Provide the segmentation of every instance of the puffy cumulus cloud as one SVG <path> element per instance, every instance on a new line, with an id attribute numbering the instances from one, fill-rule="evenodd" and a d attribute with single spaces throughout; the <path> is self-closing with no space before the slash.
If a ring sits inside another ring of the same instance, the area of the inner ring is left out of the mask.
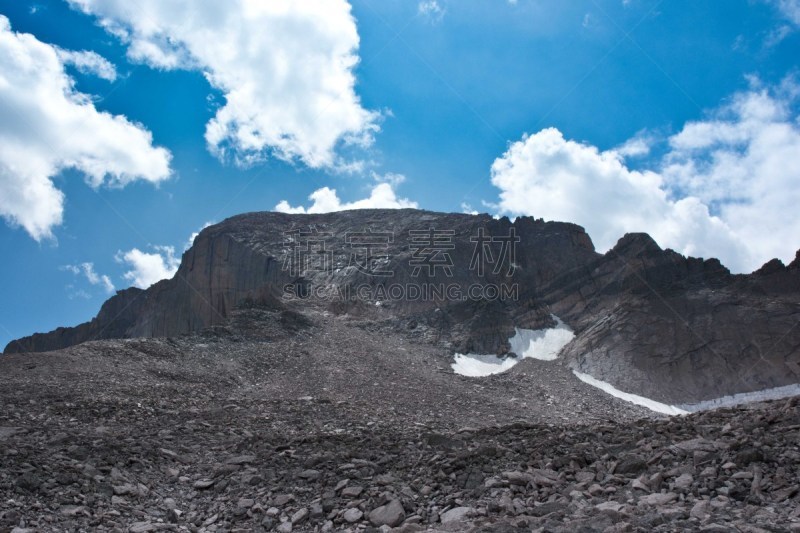
<path id="1" fill-rule="evenodd" d="M 798 95 L 798 85 L 789 78 L 781 86 L 773 88 L 757 87 L 734 96 L 729 103 L 718 110 L 706 120 L 690 123 L 669 140 L 671 151 L 664 160 L 662 174 L 674 191 L 685 191 L 711 206 L 744 242 L 749 256 L 744 268 L 752 268 L 775 256 L 788 263 L 800 245 L 800 219 L 797 215 L 800 198 L 800 122 L 791 108 Z"/>
<path id="2" fill-rule="evenodd" d="M 250 164 L 271 155 L 286 160 L 299 160 L 311 167 L 341 167 L 336 150 L 341 144 L 368 146 L 378 128 L 379 114 L 363 108 L 355 91 L 354 68 L 358 61 L 359 35 L 347 0 L 273 0 L 262 2 L 235 0 L 224 2 L 195 2 L 191 0 L 141 0 L 134 5 L 126 0 L 68 0 L 73 7 L 97 16 L 102 26 L 128 44 L 128 58 L 161 69 L 190 69 L 202 71 L 211 85 L 222 92 L 226 101 L 206 127 L 205 137 L 210 150 L 221 159 L 231 155 L 239 164 Z"/>
<path id="3" fill-rule="evenodd" d="M 170 176 L 170 153 L 152 145 L 152 135 L 141 126 L 130 122 L 125 117 L 98 111 L 88 96 L 76 91 L 73 80 L 65 72 L 65 61 L 78 65 L 86 71 L 102 71 L 106 77 L 111 76 L 107 65 L 88 53 L 79 52 L 74 55 L 38 40 L 33 35 L 13 32 L 7 18 L 0 14 L 0 215 L 13 225 L 20 225 L 36 240 L 52 237 L 52 229 L 63 221 L 64 195 L 52 182 L 53 177 L 69 167 L 84 174 L 89 185 L 95 188 L 104 185 L 123 186 L 137 179 L 158 182 Z"/>
<path id="4" fill-rule="evenodd" d="M 170 246 L 154 246 L 152 253 L 144 252 L 136 248 L 124 252 L 119 250 L 115 258 L 118 262 L 126 265 L 130 269 L 123 274 L 124 278 L 134 286 L 145 289 L 159 281 L 173 277 L 177 271 L 180 264 L 180 259 L 176 257 L 174 247 Z"/>
<path id="5" fill-rule="evenodd" d="M 712 247 L 717 254 L 738 259 L 736 238 L 722 220 L 709 215 L 708 209 L 695 198 L 685 198 L 678 201 L 671 200 L 664 188 L 661 176 L 655 172 L 630 170 L 624 163 L 621 155 L 614 151 L 601 152 L 595 147 L 564 139 L 559 130 L 548 128 L 512 144 L 507 152 L 492 164 L 492 183 L 501 189 L 499 206 L 503 212 L 531 215 L 548 219 L 574 222 L 585 227 L 599 250 L 604 251 L 612 247 L 621 236 L 627 232 L 646 231 L 663 246 L 668 246 L 684 253 L 694 253 Z"/>
<path id="6" fill-rule="evenodd" d="M 95 271 L 94 264 L 90 262 L 85 262 L 78 265 L 66 265 L 62 267 L 62 270 L 68 271 L 75 275 L 83 275 L 90 284 L 93 285 L 100 286 L 107 293 L 114 293 L 115 288 L 109 276 L 99 274 Z"/>
<path id="7" fill-rule="evenodd" d="M 654 170 L 633 170 L 627 167 L 621 150 L 601 151 L 592 146 L 565 139 L 557 129 L 546 129 L 514 143 L 492 166 L 492 183 L 500 188 L 499 210 L 511 214 L 526 214 L 548 219 L 569 221 L 584 225 L 600 251 L 608 250 L 625 232 L 646 231 L 661 245 L 686 254 L 705 257 L 716 256 L 734 271 L 751 271 L 775 256 L 788 263 L 800 245 L 800 219 L 796 214 L 800 196 L 800 126 L 789 105 L 798 93 L 795 82 L 788 80 L 775 89 L 754 88 L 734 96 L 728 104 L 715 111 L 707 120 L 687 123 L 681 131 L 670 138 L 668 154 L 654 164 Z"/>
<path id="8" fill-rule="evenodd" d="M 301 206 L 293 207 L 284 199 L 273 209 L 278 212 L 299 214 L 306 213 L 310 214 L 357 209 L 363 209 L 382 208 L 386 209 L 417 208 L 417 203 L 404 198 L 398 198 L 391 183 L 383 182 L 372 188 L 370 197 L 352 202 L 342 202 L 338 196 L 336 190 L 328 187 L 321 188 L 313 192 L 309 197 L 313 204 L 307 208 Z"/>

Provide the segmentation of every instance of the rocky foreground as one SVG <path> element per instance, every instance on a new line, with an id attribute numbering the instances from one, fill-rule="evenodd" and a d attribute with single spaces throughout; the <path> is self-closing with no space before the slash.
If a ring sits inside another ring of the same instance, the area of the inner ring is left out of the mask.
<path id="1" fill-rule="evenodd" d="M 7 396 L 0 420 L 0 531 L 360 531 L 423 531 L 800 531 L 800 448 L 800 411 L 797 398 L 741 409 L 728 409 L 680 418 L 572 426 L 516 424 L 443 433 L 421 424 L 403 428 L 381 421 L 349 423 L 337 405 L 319 400 L 214 403 L 186 411 L 102 402 L 86 405 L 55 401 L 46 406 L 31 402 L 9 403 Z M 317 431 L 308 431 L 311 421 L 322 425 Z M 304 430 L 294 435 L 286 425 Z"/>
<path id="2" fill-rule="evenodd" d="M 0 363 L 0 531 L 373 531 L 393 528 L 397 531 L 800 531 L 800 398 L 666 419 L 624 403 L 580 382 L 560 363 L 524 360 L 507 373 L 479 380 L 452 374 L 444 352 L 385 330 L 362 334 L 376 325 L 322 315 L 305 318 L 286 312 L 250 310 L 237 317 L 237 331 L 211 330 L 200 337 L 94 342 L 51 353 L 8 355 Z M 240 334 L 252 323 L 262 339 Z"/>

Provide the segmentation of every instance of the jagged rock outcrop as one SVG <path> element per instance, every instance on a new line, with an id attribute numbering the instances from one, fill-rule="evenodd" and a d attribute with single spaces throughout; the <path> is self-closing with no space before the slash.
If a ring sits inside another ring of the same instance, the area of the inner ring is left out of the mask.
<path id="1" fill-rule="evenodd" d="M 563 350 L 561 357 L 576 368 L 621 389 L 669 403 L 688 403 L 800 382 L 800 286 L 800 254 L 787 266 L 775 259 L 751 275 L 733 275 L 716 259 L 687 258 L 671 250 L 663 250 L 646 234 L 625 234 L 614 248 L 602 255 L 596 252 L 587 233 L 577 225 L 521 217 L 514 221 L 486 216 L 407 210 L 364 210 L 314 215 L 254 213 L 237 216 L 203 230 L 183 257 L 177 275 L 143 291 L 128 289 L 111 298 L 92 322 L 12 341 L 5 352 L 52 350 L 93 339 L 178 336 L 227 323 L 233 310 L 249 304 L 278 310 L 319 305 L 336 314 L 359 315 L 459 352 L 506 353 L 515 327 L 535 329 L 552 326 L 554 313 L 575 331 L 576 339 Z M 411 295 L 409 287 L 429 291 Z"/>

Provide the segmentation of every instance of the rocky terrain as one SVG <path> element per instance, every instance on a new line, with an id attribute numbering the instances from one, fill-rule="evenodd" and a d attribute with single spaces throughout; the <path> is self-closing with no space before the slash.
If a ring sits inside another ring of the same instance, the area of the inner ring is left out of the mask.
<path id="1" fill-rule="evenodd" d="M 659 247 L 645 234 L 629 234 L 605 254 L 597 253 L 584 229 L 571 224 L 406 210 L 366 210 L 323 215 L 245 214 L 204 229 L 184 256 L 176 276 L 145 289 L 118 291 L 91 322 L 11 341 L 0 359 L 0 533 L 34 531 L 478 531 L 800 531 L 800 397 L 667 418 L 581 381 L 575 371 L 609 382 L 621 390 L 670 404 L 685 404 L 800 383 L 800 255 L 788 266 L 774 260 L 750 275 L 733 275 L 715 259 L 687 258 Z M 567 326 L 571 340 L 552 361 L 523 357 L 510 351 L 515 328 L 538 329 Z M 503 373 L 476 378 L 453 373 L 454 352 L 515 357 L 519 362 Z M 427 297 L 392 296 L 392 287 L 448 287 L 448 292 Z M 492 298 L 491 287 L 513 287 L 507 298 Z M 461 297 L 477 286 L 479 296 Z"/>
<path id="2" fill-rule="evenodd" d="M 800 531 L 800 412 L 798 398 L 673 418 L 659 417 L 577 381 L 563 362 L 524 360 L 506 373 L 484 378 L 465 378 L 449 371 L 447 350 L 384 327 L 379 334 L 363 335 L 375 322 L 320 311 L 307 313 L 253 307 L 235 312 L 226 324 L 181 338 L 95 341 L 55 352 L 3 356 L 0 365 L 0 531 L 387 531 L 732 531 Z"/>

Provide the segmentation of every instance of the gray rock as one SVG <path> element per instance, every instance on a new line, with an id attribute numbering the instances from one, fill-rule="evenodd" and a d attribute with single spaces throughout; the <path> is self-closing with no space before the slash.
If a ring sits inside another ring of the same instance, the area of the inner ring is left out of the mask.
<path id="1" fill-rule="evenodd" d="M 251 498 L 240 498 L 237 503 L 237 507 L 247 509 L 249 509 L 255 505 L 255 500 Z"/>
<path id="2" fill-rule="evenodd" d="M 533 476 L 528 473 L 516 471 L 503 472 L 503 476 L 511 485 L 525 486 L 529 483 L 533 481 Z"/>
<path id="3" fill-rule="evenodd" d="M 610 514 L 617 514 L 623 509 L 624 505 L 618 502 L 612 501 L 607 501 L 595 505 L 595 507 L 598 511 Z"/>
<path id="4" fill-rule="evenodd" d="M 539 517 L 543 517 L 547 515 L 551 514 L 555 512 L 560 512 L 565 510 L 567 506 L 563 503 L 557 502 L 547 502 L 540 505 L 536 505 L 532 507 L 527 507 L 527 512 L 530 516 Z"/>
<path id="5" fill-rule="evenodd" d="M 385 525 L 392 527 L 398 527 L 405 519 L 405 512 L 401 503 L 397 500 L 393 500 L 384 505 L 374 509 L 369 513 L 368 517 L 373 526 L 379 527 Z"/>
<path id="6" fill-rule="evenodd" d="M 112 488 L 115 495 L 122 496 L 133 494 L 134 495 L 138 494 L 137 487 L 130 484 L 124 484 L 120 485 L 114 485 Z"/>
<path id="7" fill-rule="evenodd" d="M 286 505 L 295 499 L 294 495 L 290 494 L 279 494 L 274 497 L 272 501 L 272 505 L 279 508 Z"/>
<path id="8" fill-rule="evenodd" d="M 292 514 L 291 519 L 292 524 L 298 524 L 302 523 L 307 520 L 309 516 L 309 512 L 307 508 L 302 508 Z"/>
<path id="9" fill-rule="evenodd" d="M 362 493 L 364 489 L 360 486 L 349 486 L 344 488 L 341 492 L 341 496 L 345 498 L 355 498 L 359 497 Z"/>
<path id="10" fill-rule="evenodd" d="M 628 456 L 618 463 L 614 471 L 617 474 L 629 476 L 637 475 L 646 470 L 647 470 L 647 463 L 642 458 L 634 456 Z"/>
<path id="11" fill-rule="evenodd" d="M 241 456 L 230 457 L 226 462 L 226 464 L 233 465 L 242 465 L 255 462 L 257 458 L 253 455 L 239 455 Z"/>
<path id="12" fill-rule="evenodd" d="M 309 508 L 310 518 L 314 519 L 318 519 L 324 516 L 324 510 L 323 506 L 321 502 L 313 502 Z"/>
<path id="13" fill-rule="evenodd" d="M 297 476 L 303 479 L 310 480 L 314 480 L 319 479 L 321 473 L 317 470 L 309 469 L 302 472 Z"/>
<path id="14" fill-rule="evenodd" d="M 690 512 L 690 516 L 699 520 L 702 521 L 706 520 L 711 514 L 711 507 L 710 503 L 706 500 L 702 500 L 695 503 Z"/>
<path id="15" fill-rule="evenodd" d="M 474 508 L 462 506 L 451 509 L 441 514 L 440 521 L 444 524 L 462 521 L 470 517 L 474 514 Z"/>
<path id="16" fill-rule="evenodd" d="M 676 478 L 674 482 L 674 487 L 677 489 L 685 490 L 691 487 L 694 480 L 693 476 L 687 473 L 685 473 Z"/>
<path id="17" fill-rule="evenodd" d="M 644 495 L 639 498 L 639 502 L 647 505 L 654 506 L 662 506 L 672 502 L 678 499 L 678 495 L 674 493 L 656 493 L 654 494 Z"/>
<path id="18" fill-rule="evenodd" d="M 205 490 L 211 488 L 215 484 L 215 480 L 207 479 L 202 479 L 194 482 L 193 487 L 199 490 Z"/>
<path id="19" fill-rule="evenodd" d="M 357 522 L 361 520 L 363 516 L 363 512 L 357 508 L 350 508 L 343 513 L 343 517 L 345 521 L 349 523 L 353 523 Z"/>

